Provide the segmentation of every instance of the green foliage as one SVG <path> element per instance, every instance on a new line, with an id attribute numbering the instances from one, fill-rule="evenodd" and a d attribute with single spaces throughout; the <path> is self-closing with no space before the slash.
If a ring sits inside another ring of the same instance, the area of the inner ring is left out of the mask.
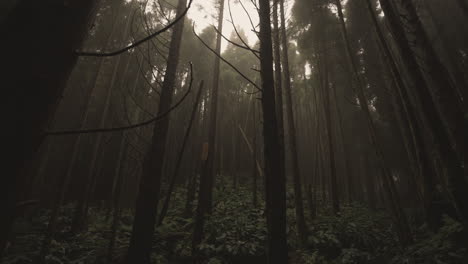
<path id="1" fill-rule="evenodd" d="M 444 225 L 437 233 L 432 233 L 424 227 L 416 229 L 416 242 L 404 250 L 400 248 L 390 219 L 385 213 L 373 211 L 361 205 L 355 204 L 343 206 L 340 214 L 336 216 L 331 214 L 321 206 L 317 218 L 308 222 L 309 232 L 306 247 L 299 249 L 297 241 L 293 193 L 290 189 L 287 196 L 288 240 L 290 263 L 313 264 L 398 264 L 402 263 L 415 264 L 437 264 L 468 263 L 467 250 L 462 245 L 466 245 L 466 235 L 461 224 L 447 216 L 444 220 Z M 220 178 L 216 184 L 212 214 L 206 218 L 205 236 L 200 248 L 205 263 L 215 264 L 222 263 L 264 263 L 267 232 L 263 203 L 256 208 L 252 206 L 251 189 L 246 186 L 233 187 L 228 178 Z M 90 208 L 88 230 L 78 235 L 70 235 L 69 230 L 74 207 L 68 204 L 61 209 L 57 233 L 52 243 L 51 250 L 46 263 L 56 264 L 63 263 L 104 263 L 110 236 L 111 217 L 107 218 L 107 211 L 100 208 Z M 193 219 L 182 217 L 185 201 L 185 189 L 175 189 L 170 209 L 162 225 L 156 227 L 151 258 L 153 263 L 165 264 L 191 262 Z M 16 237 L 3 263 L 15 264 L 24 263 L 33 263 L 38 254 L 50 212 L 42 210 L 30 219 L 20 219 L 15 226 Z M 131 210 L 123 210 L 117 234 L 113 258 L 116 263 L 123 258 L 129 243 L 132 230 L 133 216 Z"/>
<path id="2" fill-rule="evenodd" d="M 214 207 L 212 215 L 209 218 L 206 225 L 206 235 L 204 240 L 200 247 L 201 251 L 208 256 L 219 256 L 227 259 L 235 257 L 247 257 L 260 256 L 264 255 L 264 246 L 266 242 L 266 224 L 262 209 L 252 207 L 250 189 L 240 187 L 237 190 L 230 188 L 217 192 L 217 202 Z"/>
<path id="3" fill-rule="evenodd" d="M 339 216 L 329 215 L 322 215 L 318 217 L 311 226 L 308 241 L 308 247 L 315 253 L 311 255 L 314 260 L 322 256 L 325 260 L 334 261 L 338 261 L 338 263 L 374 263 L 375 260 L 382 257 L 383 253 L 388 251 L 396 246 L 396 239 L 393 234 L 389 220 L 385 215 L 373 212 L 362 206 L 357 205 L 343 207 Z"/>
<path id="4" fill-rule="evenodd" d="M 468 252 L 466 247 L 461 247 L 461 245 L 466 245 L 468 241 L 466 232 L 461 224 L 448 216 L 444 216 L 443 220 L 444 224 L 436 233 L 431 233 L 423 228 L 419 230 L 421 237 L 416 243 L 412 245 L 400 255 L 394 258 L 392 263 L 431 264 L 441 264 L 464 263 L 468 263 Z"/>

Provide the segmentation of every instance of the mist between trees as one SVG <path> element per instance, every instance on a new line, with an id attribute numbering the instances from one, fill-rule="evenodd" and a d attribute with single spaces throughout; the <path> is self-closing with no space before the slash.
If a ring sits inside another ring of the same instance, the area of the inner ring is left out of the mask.
<path id="1" fill-rule="evenodd" d="M 0 184 L 0 263 L 341 263 L 468 263 L 468 178 L 465 166 L 468 84 L 468 2 L 464 0 L 210 0 L 94 0 L 45 1 L 13 0 L 0 4 L 0 40 L 4 119 L 2 150 L 5 163 Z"/>

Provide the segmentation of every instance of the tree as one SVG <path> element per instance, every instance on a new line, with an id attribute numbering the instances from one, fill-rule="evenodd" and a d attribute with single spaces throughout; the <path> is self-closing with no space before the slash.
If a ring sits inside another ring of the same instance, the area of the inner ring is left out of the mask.
<path id="1" fill-rule="evenodd" d="M 440 159 L 443 166 L 447 171 L 448 187 L 454 205 L 463 221 L 468 220 L 468 199 L 465 191 L 468 186 L 458 154 L 453 144 L 453 138 L 449 130 L 454 128 L 447 125 L 441 113 L 437 109 L 436 105 L 429 89 L 429 85 L 425 79 L 420 66 L 417 61 L 416 57 L 412 50 L 403 26 L 392 4 L 386 0 L 381 0 L 380 2 L 391 31 L 394 41 L 409 77 L 412 81 L 414 90 L 408 91 L 412 96 L 413 99 L 412 103 L 418 110 L 418 119 L 431 133 L 430 140 L 431 144 L 437 152 L 437 159 Z M 426 57 L 432 52 L 423 33 L 418 21 L 416 23 L 417 32 L 421 42 L 425 47 Z M 449 97 L 445 97 L 444 101 L 437 103 L 443 103 L 449 109 L 456 111 L 458 107 L 456 102 L 450 101 Z M 444 84 L 440 77 L 433 76 L 440 74 L 433 72 L 432 76 L 437 79 L 436 84 L 440 90 Z M 437 58 L 431 58 L 432 69 L 439 68 Z M 457 148 L 463 148 L 458 139 Z M 449 106 L 445 104 L 449 102 L 453 102 L 454 106 Z M 459 115 L 455 115 L 450 118 L 459 119 Z M 412 7 L 408 6 L 406 7 L 410 12 Z M 462 122 L 454 126 L 459 126 L 463 124 Z M 446 91 L 443 93 L 450 93 L 450 91 Z M 451 131 L 455 134 L 459 132 Z"/>
<path id="2" fill-rule="evenodd" d="M 5 92 L 5 109 L 8 114 L 5 121 L 10 127 L 2 141 L 3 151 L 7 165 L 0 183 L 1 203 L 0 207 L 2 211 L 0 234 L 0 252 L 5 247 L 14 217 L 17 198 L 25 184 L 25 173 L 39 146 L 43 140 L 43 132 L 55 110 L 69 75 L 76 61 L 77 57 L 74 51 L 79 48 L 88 28 L 88 23 L 95 5 L 95 1 L 88 0 L 82 1 L 74 0 L 65 5 L 51 1 L 45 3 L 27 0 L 20 0 L 1 23 L 0 32 L 4 38 L 11 40 L 0 43 L 0 49 L 7 51 L 1 62 L 4 76 L 3 83 L 4 87 L 9 87 Z M 30 45 L 31 40 L 35 40 L 35 45 Z"/>
<path id="3" fill-rule="evenodd" d="M 136 203 L 135 215 L 130 243 L 126 260 L 127 263 L 150 263 L 150 255 L 153 238 L 154 229 L 156 221 L 157 205 L 160 195 L 161 181 L 163 170 L 163 160 L 165 153 L 166 142 L 169 123 L 169 116 L 167 116 L 154 126 L 151 146 L 145 158 L 143 170 L 139 186 L 140 186 Z M 179 54 L 184 24 L 184 19 L 175 24 L 171 38 L 167 65 L 163 85 L 161 89 L 160 102 L 158 109 L 158 115 L 166 112 L 170 109 L 174 93 L 174 89 L 179 58 Z M 176 17 L 180 17 L 185 9 L 187 2 L 186 0 L 179 0 L 176 13 Z"/>
<path id="4" fill-rule="evenodd" d="M 266 191 L 266 202 L 267 224 L 268 233 L 267 258 L 267 263 L 288 263 L 288 258 L 286 236 L 286 200 L 285 175 L 282 169 L 284 165 L 284 147 L 279 144 L 279 136 L 275 102 L 274 88 L 272 42 L 269 0 L 259 0 L 260 32 L 259 36 L 260 42 L 260 61 L 261 69 L 260 73 L 262 82 L 262 100 L 263 122 L 264 151 Z"/>
<path id="5" fill-rule="evenodd" d="M 282 57 L 284 80 L 284 85 L 286 97 L 286 111 L 288 119 L 288 130 L 290 145 L 290 150 L 292 155 L 293 179 L 295 198 L 295 206 L 296 218 L 298 229 L 298 233 L 301 243 L 305 244 L 307 237 L 307 230 L 305 222 L 303 205 L 302 186 L 300 178 L 300 173 L 298 156 L 295 121 L 294 118 L 291 85 L 291 78 L 288 54 L 288 41 L 286 31 L 284 0 L 280 1 L 281 27 Z"/>
<path id="6" fill-rule="evenodd" d="M 192 245 L 192 252 L 196 255 L 198 245 L 201 243 L 203 236 L 203 231 L 206 214 L 211 211 L 215 172 L 214 171 L 214 159 L 216 148 L 215 149 L 216 138 L 218 97 L 220 61 L 220 57 L 216 57 L 214 61 L 213 78 L 210 95 L 210 117 L 209 121 L 207 158 L 203 165 L 200 178 L 199 192 L 198 201 Z M 216 39 L 216 53 L 220 55 L 221 45 L 221 34 L 223 25 L 224 9 L 224 0 L 219 1 L 218 25 L 217 29 L 219 32 Z"/>

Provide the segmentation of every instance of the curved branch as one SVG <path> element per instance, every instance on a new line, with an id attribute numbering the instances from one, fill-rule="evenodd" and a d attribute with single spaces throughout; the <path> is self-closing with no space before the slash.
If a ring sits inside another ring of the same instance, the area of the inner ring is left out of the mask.
<path id="1" fill-rule="evenodd" d="M 183 19 L 191 6 L 193 0 L 189 0 L 189 3 L 187 7 L 181 15 L 172 22 L 163 28 L 144 38 L 135 42 L 124 48 L 115 51 L 109 52 L 85 52 L 77 51 L 75 54 L 78 56 L 104 57 L 116 56 L 136 47 L 147 41 L 168 30 L 174 25 L 178 22 Z"/>
<path id="2" fill-rule="evenodd" d="M 52 131 L 46 131 L 44 136 L 55 135 L 60 135 L 83 134 L 97 133 L 108 132 L 112 132 L 129 130 L 135 128 L 145 126 L 150 124 L 161 120 L 166 117 L 185 100 L 189 93 L 191 92 L 193 80 L 193 74 L 192 63 L 190 63 L 191 76 L 189 86 L 186 92 L 178 102 L 166 111 L 163 113 L 159 114 L 155 117 L 143 122 L 135 124 L 130 125 L 111 128 L 98 128 L 94 129 L 74 130 Z"/>
<path id="3" fill-rule="evenodd" d="M 256 30 L 257 26 L 255 26 L 249 12 L 247 10 L 242 2 L 243 1 L 239 1 L 240 4 L 246 14 L 247 15 L 251 25 L 252 29 L 252 32 L 253 30 L 256 34 L 258 38 L 258 32 Z M 258 13 L 258 8 L 257 11 Z"/>
<path id="4" fill-rule="evenodd" d="M 251 50 L 253 50 L 248 44 L 242 37 L 238 31 L 236 25 L 234 23 L 231 7 L 230 2 L 230 0 L 228 0 L 228 9 L 230 16 L 231 20 L 230 23 L 231 23 L 236 34 L 242 43 Z M 256 56 L 260 61 L 260 55 L 255 52 L 252 51 L 253 55 Z M 252 29 L 255 30 L 255 29 L 256 28 Z"/>
<path id="5" fill-rule="evenodd" d="M 253 52 L 257 53 L 259 54 L 260 52 L 249 47 L 245 46 L 242 45 L 235 42 L 231 40 L 230 40 L 226 37 L 213 25 L 213 28 L 217 34 L 221 35 L 221 37 L 227 41 L 229 43 L 239 48 Z"/>
<path id="6" fill-rule="evenodd" d="M 195 31 L 194 26 L 192 26 L 192 30 L 194 34 L 201 43 L 214 54 L 224 62 L 227 64 L 242 77 L 256 88 L 261 91 L 261 88 L 250 79 L 237 69 L 235 66 L 225 59 L 207 44 L 197 35 Z"/>

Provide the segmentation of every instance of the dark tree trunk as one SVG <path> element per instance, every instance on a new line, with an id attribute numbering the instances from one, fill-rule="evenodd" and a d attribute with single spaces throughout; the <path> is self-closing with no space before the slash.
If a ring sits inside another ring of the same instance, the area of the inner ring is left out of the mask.
<path id="1" fill-rule="evenodd" d="M 170 117 L 168 116 L 159 121 L 154 127 L 153 132 L 152 142 L 144 161 L 138 196 L 137 197 L 135 215 L 128 253 L 126 260 L 127 263 L 150 263 L 150 256 L 152 245 L 153 235 L 156 221 L 157 205 L 159 199 L 163 169 L 163 161 L 164 157 Z M 167 112 L 171 107 L 179 59 L 179 55 L 185 18 L 174 25 L 169 49 L 168 62 L 161 91 L 158 115 Z M 176 17 L 180 17 L 186 7 L 187 0 L 179 0 L 177 8 Z"/>
<path id="2" fill-rule="evenodd" d="M 80 192 L 77 204 L 75 207 L 71 229 L 71 233 L 77 233 L 86 229 L 87 215 L 88 208 L 87 203 L 88 197 L 91 193 L 92 185 L 98 176 L 99 170 L 99 155 L 102 155 L 104 149 L 103 135 L 102 133 L 98 133 L 93 143 L 93 148 L 91 156 L 91 162 L 88 166 L 89 168 L 86 175 L 84 175 L 84 190 Z M 109 118 L 108 114 L 111 103 L 112 93 L 117 77 L 122 56 L 117 56 L 109 85 L 105 89 L 107 90 L 105 94 L 103 110 L 102 111 L 98 127 L 104 127 L 107 122 L 106 122 Z M 130 18 L 127 25 L 130 25 Z"/>
<path id="3" fill-rule="evenodd" d="M 468 194 L 466 191 L 468 188 L 468 183 L 464 175 L 464 170 L 462 164 L 456 151 L 452 146 L 452 140 L 447 128 L 442 118 L 438 112 L 421 69 L 414 55 L 406 35 L 405 31 L 391 2 L 387 0 L 381 0 L 380 2 L 399 53 L 409 77 L 413 84 L 412 91 L 408 91 L 408 94 L 414 93 L 413 97 L 415 102 L 413 105 L 418 111 L 418 119 L 424 126 L 428 128 L 432 135 L 431 138 L 432 143 L 437 153 L 437 157 L 442 161 L 443 167 L 447 170 L 448 186 L 454 204 L 462 220 L 466 222 L 468 219 Z M 438 75 L 438 72 L 431 75 Z M 459 125 L 464 126 L 463 122 Z M 451 102 L 456 105 L 456 102 Z"/>
<path id="4" fill-rule="evenodd" d="M 0 209 L 2 213 L 0 220 L 0 254 L 2 254 L 8 238 L 14 218 L 16 198 L 22 191 L 24 185 L 25 173 L 43 139 L 43 134 L 45 127 L 54 113 L 70 73 L 74 66 L 77 58 L 73 51 L 79 48 L 88 28 L 87 24 L 97 1 L 85 0 L 73 0 L 64 5 L 63 1 L 53 0 L 45 1 L 23 0 L 18 2 L 14 8 L 0 26 L 0 33 L 3 39 L 7 40 L 0 43 L 1 50 L 6 51 L 2 56 L 1 65 L 3 75 L 2 82 L 4 89 L 4 108 L 5 116 L 4 123 L 10 127 L 2 137 L 2 156 L 7 158 L 0 184 Z"/>
<path id="5" fill-rule="evenodd" d="M 174 189 L 176 181 L 178 175 L 186 145 L 188 141 L 192 126 L 194 120 L 198 109 L 198 104 L 201 96 L 201 92 L 203 89 L 203 81 L 201 81 L 195 100 L 194 104 L 186 131 L 183 139 L 181 148 L 177 158 L 172 178 L 171 178 L 164 203 L 160 213 L 160 216 L 158 221 L 158 225 L 161 225 L 166 215 L 169 208 L 170 201 L 172 193 Z"/>
<path id="6" fill-rule="evenodd" d="M 447 131 L 452 140 L 452 147 L 458 154 L 460 163 L 463 163 L 463 152 L 464 142 L 468 125 L 468 118 L 464 116 L 467 112 L 463 110 L 463 104 L 457 90 L 456 86 L 447 69 L 442 63 L 439 57 L 435 51 L 421 21 L 418 16 L 416 9 L 412 1 L 408 0 L 400 0 L 402 7 L 406 13 L 407 18 L 405 23 L 415 39 L 413 53 L 419 56 L 423 59 L 422 66 L 426 69 L 428 78 L 434 85 L 429 87 L 433 99 Z"/>
<path id="7" fill-rule="evenodd" d="M 330 190 L 332 205 L 333 213 L 338 214 L 340 210 L 339 191 L 338 191 L 336 170 L 335 155 L 335 134 L 332 128 L 332 124 L 331 113 L 332 104 L 330 100 L 330 90 L 329 92 L 331 86 L 329 82 L 328 63 L 327 58 L 328 54 L 324 52 L 323 56 L 319 56 L 321 64 L 322 71 L 321 85 L 322 99 L 322 103 L 324 110 L 324 117 L 326 125 L 327 136 L 329 164 L 330 178 Z"/>
<path id="8" fill-rule="evenodd" d="M 291 81 L 288 53 L 288 41 L 286 33 L 286 25 L 284 5 L 284 0 L 281 0 L 280 4 L 281 24 L 282 59 L 284 79 L 284 86 L 286 97 L 286 108 L 288 120 L 288 127 L 289 141 L 292 158 L 293 181 L 295 197 L 295 211 L 298 235 L 302 244 L 305 245 L 307 238 L 307 231 L 304 214 L 303 203 L 302 186 L 300 178 L 300 173 L 298 155 L 296 135 L 297 134 L 295 124 L 292 101 Z"/>
<path id="9" fill-rule="evenodd" d="M 214 186 L 215 177 L 214 168 L 215 150 L 217 119 L 218 94 L 220 63 L 220 58 L 216 57 L 214 61 L 213 76 L 213 80 L 210 99 L 210 114 L 208 136 L 208 148 L 207 159 L 202 166 L 200 179 L 198 203 L 195 221 L 195 226 L 193 235 L 192 248 L 193 253 L 197 256 L 197 248 L 203 239 L 203 235 L 205 216 L 207 213 L 211 212 L 212 202 L 212 194 Z M 220 3 L 218 15 L 218 31 L 222 33 L 224 8 L 224 0 L 220 0 Z M 216 47 L 215 47 L 217 54 L 220 54 L 221 48 L 221 34 L 218 34 L 216 41 Z"/>
<path id="10" fill-rule="evenodd" d="M 267 243 L 267 262 L 270 264 L 276 263 L 281 264 L 288 263 L 288 256 L 286 236 L 286 182 L 285 175 L 283 170 L 284 166 L 284 149 L 279 142 L 279 137 L 275 101 L 274 84 L 272 40 L 270 14 L 270 0 L 259 0 L 260 34 L 259 33 L 260 44 L 260 58 L 262 86 L 263 133 L 264 141 L 264 152 L 266 191 L 266 207 L 268 236 Z"/>
<path id="11" fill-rule="evenodd" d="M 401 203 L 396 191 L 391 173 L 386 164 L 381 147 L 377 139 L 376 127 L 372 118 L 365 94 L 363 81 L 359 75 L 357 63 L 352 51 L 348 35 L 340 0 L 336 0 L 335 3 L 337 7 L 343 39 L 348 57 L 350 66 L 352 71 L 357 90 L 357 96 L 359 100 L 360 107 L 364 114 L 367 124 L 370 140 L 375 152 L 378 163 L 381 170 L 383 186 L 392 215 L 393 214 L 397 228 L 400 241 L 404 246 L 408 245 L 412 240 L 412 237 L 408 222 L 401 206 Z"/>
<path id="12" fill-rule="evenodd" d="M 116 165 L 115 163 L 114 181 L 111 200 L 112 200 L 112 204 L 113 214 L 111 228 L 111 235 L 109 241 L 107 252 L 107 263 L 113 263 L 113 255 L 116 241 L 117 231 L 119 224 L 121 212 L 121 195 L 124 184 L 124 180 L 123 169 L 128 147 L 126 140 L 126 131 L 121 134 L 118 159 Z"/>
<path id="13" fill-rule="evenodd" d="M 410 102 L 410 96 L 407 92 L 407 87 L 403 81 L 402 76 L 394 59 L 381 29 L 379 25 L 370 0 L 366 0 L 367 8 L 378 38 L 380 45 L 380 49 L 383 53 L 383 60 L 388 65 L 393 78 L 392 79 L 394 89 L 397 91 L 393 93 L 393 99 L 396 115 L 399 121 L 402 135 L 405 143 L 409 158 L 414 155 L 418 175 L 423 181 L 423 189 L 422 196 L 424 203 L 426 219 L 430 226 L 435 227 L 436 218 L 441 218 L 433 210 L 433 201 L 435 182 L 437 177 L 436 173 L 436 169 L 430 156 L 430 152 L 423 139 L 424 135 L 416 116 L 417 109 Z"/>
<path id="14" fill-rule="evenodd" d="M 285 143 L 284 138 L 284 111 L 283 88 L 281 56 L 280 31 L 279 24 L 278 11 L 278 7 L 280 0 L 273 0 L 273 32 L 272 30 L 273 37 L 273 46 L 274 62 L 275 94 L 276 112 L 278 120 L 278 124 L 280 140 L 280 144 L 284 146 Z"/>
<path id="15" fill-rule="evenodd" d="M 253 132 L 252 146 L 253 150 L 252 157 L 252 182 L 253 180 L 252 189 L 252 198 L 253 206 L 257 208 L 258 202 L 258 194 L 257 196 L 258 190 L 258 186 L 257 188 L 258 182 L 258 175 L 259 175 L 257 171 L 257 131 L 256 104 L 256 99 L 253 99 L 253 112 L 252 116 Z"/>

